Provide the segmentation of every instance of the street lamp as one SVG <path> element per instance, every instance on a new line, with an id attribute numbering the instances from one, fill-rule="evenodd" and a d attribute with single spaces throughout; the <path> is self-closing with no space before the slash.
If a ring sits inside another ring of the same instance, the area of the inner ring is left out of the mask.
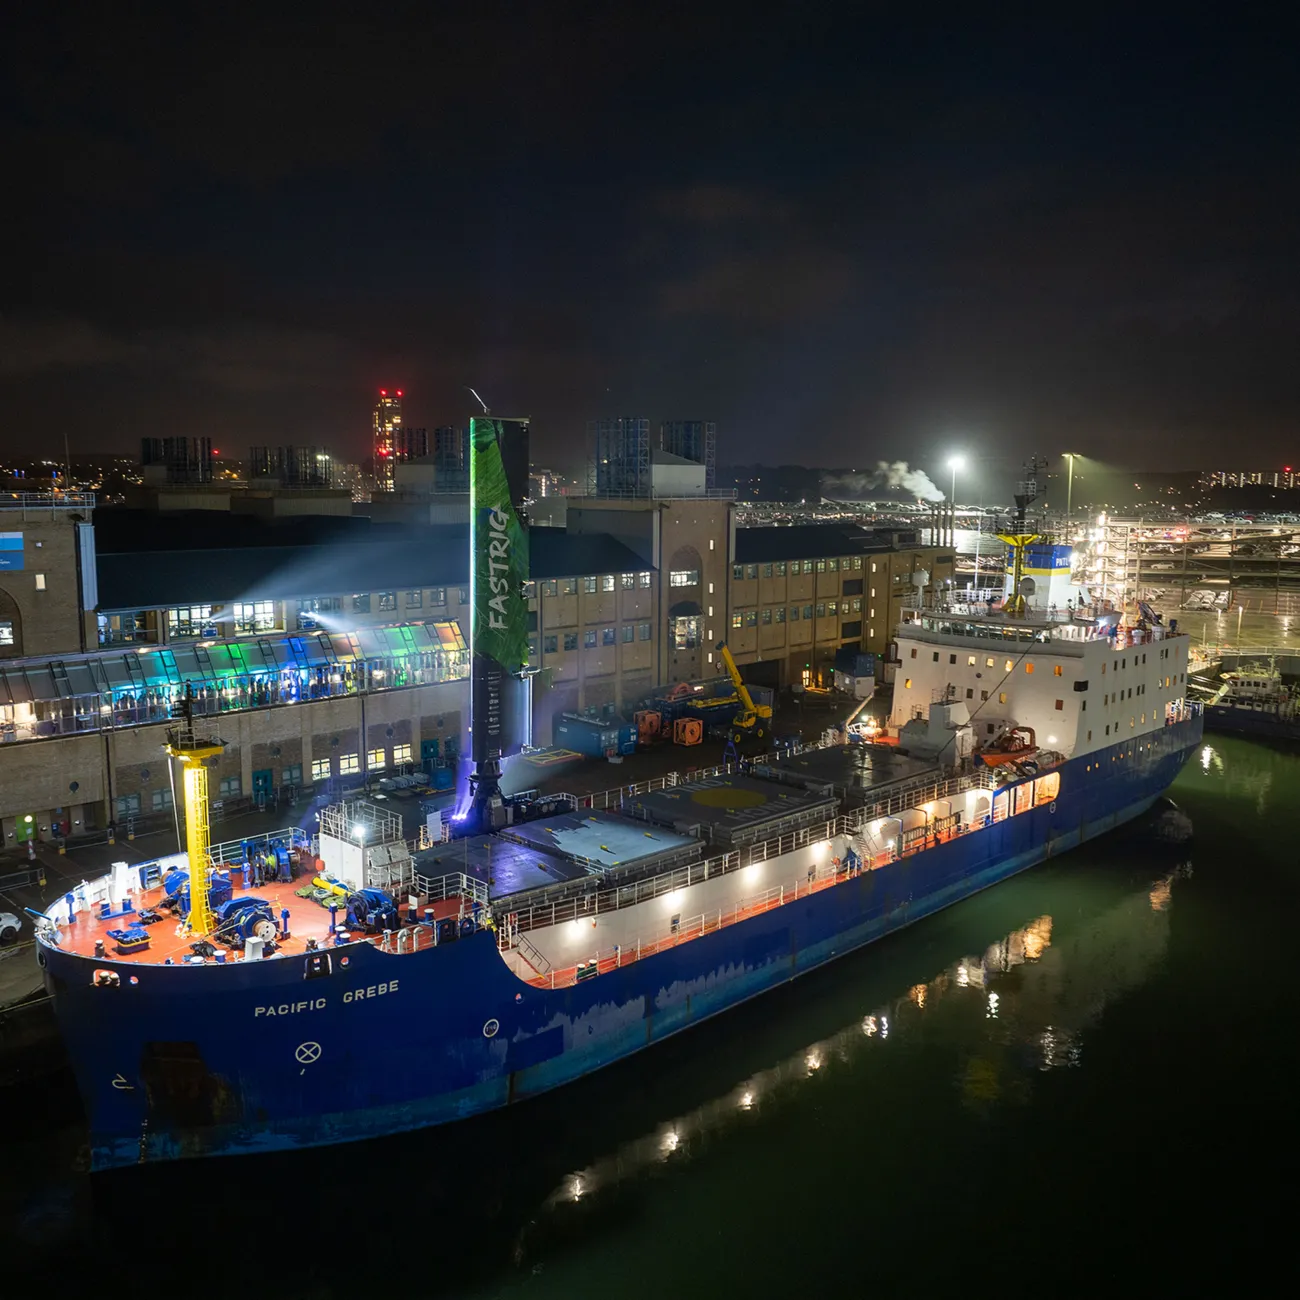
<path id="1" fill-rule="evenodd" d="M 1068 465 L 1067 488 L 1067 505 L 1066 516 L 1067 538 L 1069 533 L 1070 521 L 1072 506 L 1072 487 L 1074 468 L 1074 464 L 1077 454 L 1065 452 L 1064 457 L 1067 461 Z"/>
<path id="2" fill-rule="evenodd" d="M 965 457 L 960 454 L 953 454 L 948 458 L 947 465 L 951 472 L 950 512 L 950 543 L 955 547 L 955 488 L 957 472 L 965 467 Z M 955 556 L 954 558 L 954 573 L 955 571 Z"/>

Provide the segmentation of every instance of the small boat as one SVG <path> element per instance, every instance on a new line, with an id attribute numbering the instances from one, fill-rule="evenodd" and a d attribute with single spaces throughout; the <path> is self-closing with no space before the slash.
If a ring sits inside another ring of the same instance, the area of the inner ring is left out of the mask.
<path id="1" fill-rule="evenodd" d="M 1033 755 L 1037 750 L 1035 732 L 1033 728 L 1025 727 L 1014 727 L 1005 731 L 988 744 L 976 750 L 976 755 L 986 766 L 994 767 L 1010 763 L 1019 763 Z"/>

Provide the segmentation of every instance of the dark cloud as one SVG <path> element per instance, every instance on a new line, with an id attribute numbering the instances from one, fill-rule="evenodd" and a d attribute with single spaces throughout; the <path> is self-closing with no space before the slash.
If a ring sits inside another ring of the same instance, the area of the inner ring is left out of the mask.
<path id="1" fill-rule="evenodd" d="M 320 7 L 297 18 L 231 8 L 26 7 L 0 50 L 10 91 L 0 106 L 11 192 L 0 218 L 0 452 L 16 451 L 49 419 L 51 385 L 74 447 L 132 447 L 142 432 L 211 432 L 239 444 L 308 439 L 361 455 L 373 388 L 402 383 L 414 422 L 434 425 L 468 413 L 467 383 L 491 392 L 493 407 L 533 414 L 540 456 L 572 459 L 588 416 L 611 409 L 718 418 L 724 459 L 921 462 L 960 433 L 992 461 L 1087 442 L 1113 459 L 1202 461 L 1224 453 L 1292 459 L 1298 283 L 1295 84 L 1276 33 L 1183 13 L 1176 24 L 1108 12 L 924 26 L 842 5 L 755 4 L 740 23 L 730 8 L 672 2 L 652 9 L 488 3 L 465 9 Z"/>

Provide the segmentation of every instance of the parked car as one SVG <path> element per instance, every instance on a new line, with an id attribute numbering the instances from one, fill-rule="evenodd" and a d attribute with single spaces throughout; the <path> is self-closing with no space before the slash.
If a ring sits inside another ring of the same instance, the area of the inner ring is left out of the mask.
<path id="1" fill-rule="evenodd" d="M 0 911 L 0 946 L 6 946 L 15 943 L 18 939 L 22 923 L 21 919 L 13 913 L 5 911 Z"/>

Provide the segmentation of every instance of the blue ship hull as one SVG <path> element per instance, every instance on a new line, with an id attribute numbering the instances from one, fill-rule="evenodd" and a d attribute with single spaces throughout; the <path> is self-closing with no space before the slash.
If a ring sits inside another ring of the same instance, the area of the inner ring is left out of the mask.
<path id="1" fill-rule="evenodd" d="M 414 953 L 388 954 L 366 943 L 338 951 L 330 974 L 307 979 L 304 958 L 193 967 L 127 965 L 42 947 L 41 956 L 86 1106 L 94 1167 L 339 1143 L 454 1121 L 537 1095 L 599 1069 L 1139 816 L 1167 789 L 1202 736 L 1200 715 L 1148 735 L 1150 750 L 1123 744 L 1062 764 L 1059 799 L 568 988 L 547 990 L 522 982 L 505 966 L 489 931 Z M 119 971 L 119 987 L 92 987 L 91 968 Z"/>
<path id="2" fill-rule="evenodd" d="M 1276 712 L 1229 705 L 1206 705 L 1204 711 L 1204 725 L 1208 732 L 1245 735 L 1253 738 L 1283 741 L 1300 741 L 1300 721 L 1281 717 Z"/>

